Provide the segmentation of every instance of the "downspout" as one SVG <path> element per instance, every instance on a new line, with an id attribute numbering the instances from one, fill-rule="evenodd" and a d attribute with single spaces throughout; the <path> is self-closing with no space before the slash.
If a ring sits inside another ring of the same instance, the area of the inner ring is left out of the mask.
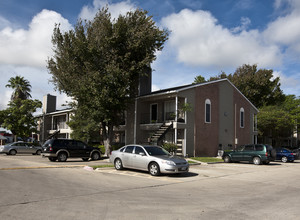
<path id="1" fill-rule="evenodd" d="M 134 119 L 134 144 L 136 144 L 136 137 L 137 129 L 136 131 L 137 127 L 137 124 L 136 126 L 137 120 L 137 97 L 135 100 L 135 104 Z"/>
<path id="2" fill-rule="evenodd" d="M 237 123 L 236 116 L 236 105 L 235 103 L 235 107 L 234 114 L 235 115 L 234 122 L 234 138 L 235 150 L 236 148 L 237 143 L 236 130 L 236 121 Z"/>
<path id="3" fill-rule="evenodd" d="M 178 113 L 178 95 L 176 95 L 175 102 L 175 122 L 173 122 L 177 125 L 173 127 L 175 127 L 175 144 L 177 144 L 177 127 Z"/>

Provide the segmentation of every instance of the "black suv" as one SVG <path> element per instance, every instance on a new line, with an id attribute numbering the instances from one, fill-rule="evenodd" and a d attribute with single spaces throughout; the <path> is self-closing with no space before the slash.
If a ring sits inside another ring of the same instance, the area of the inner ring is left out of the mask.
<path id="1" fill-rule="evenodd" d="M 69 157 L 72 158 L 82 158 L 82 160 L 87 161 L 88 161 L 90 157 L 92 160 L 99 160 L 101 157 L 101 151 L 97 148 L 91 147 L 81 141 L 70 139 L 50 139 L 44 143 L 43 148 L 42 156 L 44 157 L 48 157 L 49 160 L 53 162 L 57 160 L 60 162 L 65 162 Z"/>

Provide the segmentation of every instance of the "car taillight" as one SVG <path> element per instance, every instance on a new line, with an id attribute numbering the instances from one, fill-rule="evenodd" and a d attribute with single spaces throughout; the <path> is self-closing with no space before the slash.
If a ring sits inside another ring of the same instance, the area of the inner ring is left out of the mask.
<path id="1" fill-rule="evenodd" d="M 49 150 L 49 151 L 53 151 L 53 149 L 50 145 Z"/>
<path id="2" fill-rule="evenodd" d="M 268 152 L 266 152 L 265 156 L 268 156 Z"/>

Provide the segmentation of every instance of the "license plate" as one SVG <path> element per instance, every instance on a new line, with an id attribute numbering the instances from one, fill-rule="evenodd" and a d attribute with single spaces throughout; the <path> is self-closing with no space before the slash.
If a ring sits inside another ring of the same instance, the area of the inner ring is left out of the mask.
<path id="1" fill-rule="evenodd" d="M 183 171 L 187 170 L 187 167 L 183 167 L 178 170 Z"/>

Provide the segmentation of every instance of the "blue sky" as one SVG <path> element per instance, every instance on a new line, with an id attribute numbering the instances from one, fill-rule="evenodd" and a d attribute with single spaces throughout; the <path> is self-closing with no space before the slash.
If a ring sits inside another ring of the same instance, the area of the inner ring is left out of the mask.
<path id="1" fill-rule="evenodd" d="M 73 28 L 79 18 L 92 19 L 98 9 L 108 4 L 112 17 L 117 17 L 121 13 L 138 8 L 146 9 L 159 27 L 171 30 L 169 38 L 162 52 L 157 52 L 157 60 L 152 64 L 153 70 L 152 91 L 192 83 L 196 75 L 202 75 L 207 79 L 212 76 L 216 76 L 222 71 L 232 73 L 240 66 L 244 64 L 257 64 L 259 68 L 273 69 L 275 75 L 281 77 L 281 87 L 285 94 L 292 94 L 300 96 L 300 0 L 294 0 L 156 0 L 130 0 L 124 1 L 82 0 L 0 0 L 0 95 L 0 109 L 5 109 L 13 90 L 5 87 L 10 77 L 20 75 L 29 80 L 32 86 L 32 97 L 42 100 L 43 95 L 50 93 L 58 96 L 58 107 L 70 99 L 63 94 L 59 94 L 49 80 L 51 76 L 46 69 L 46 59 L 52 55 L 51 35 L 55 23 L 60 23 L 62 28 L 66 30 Z"/>

